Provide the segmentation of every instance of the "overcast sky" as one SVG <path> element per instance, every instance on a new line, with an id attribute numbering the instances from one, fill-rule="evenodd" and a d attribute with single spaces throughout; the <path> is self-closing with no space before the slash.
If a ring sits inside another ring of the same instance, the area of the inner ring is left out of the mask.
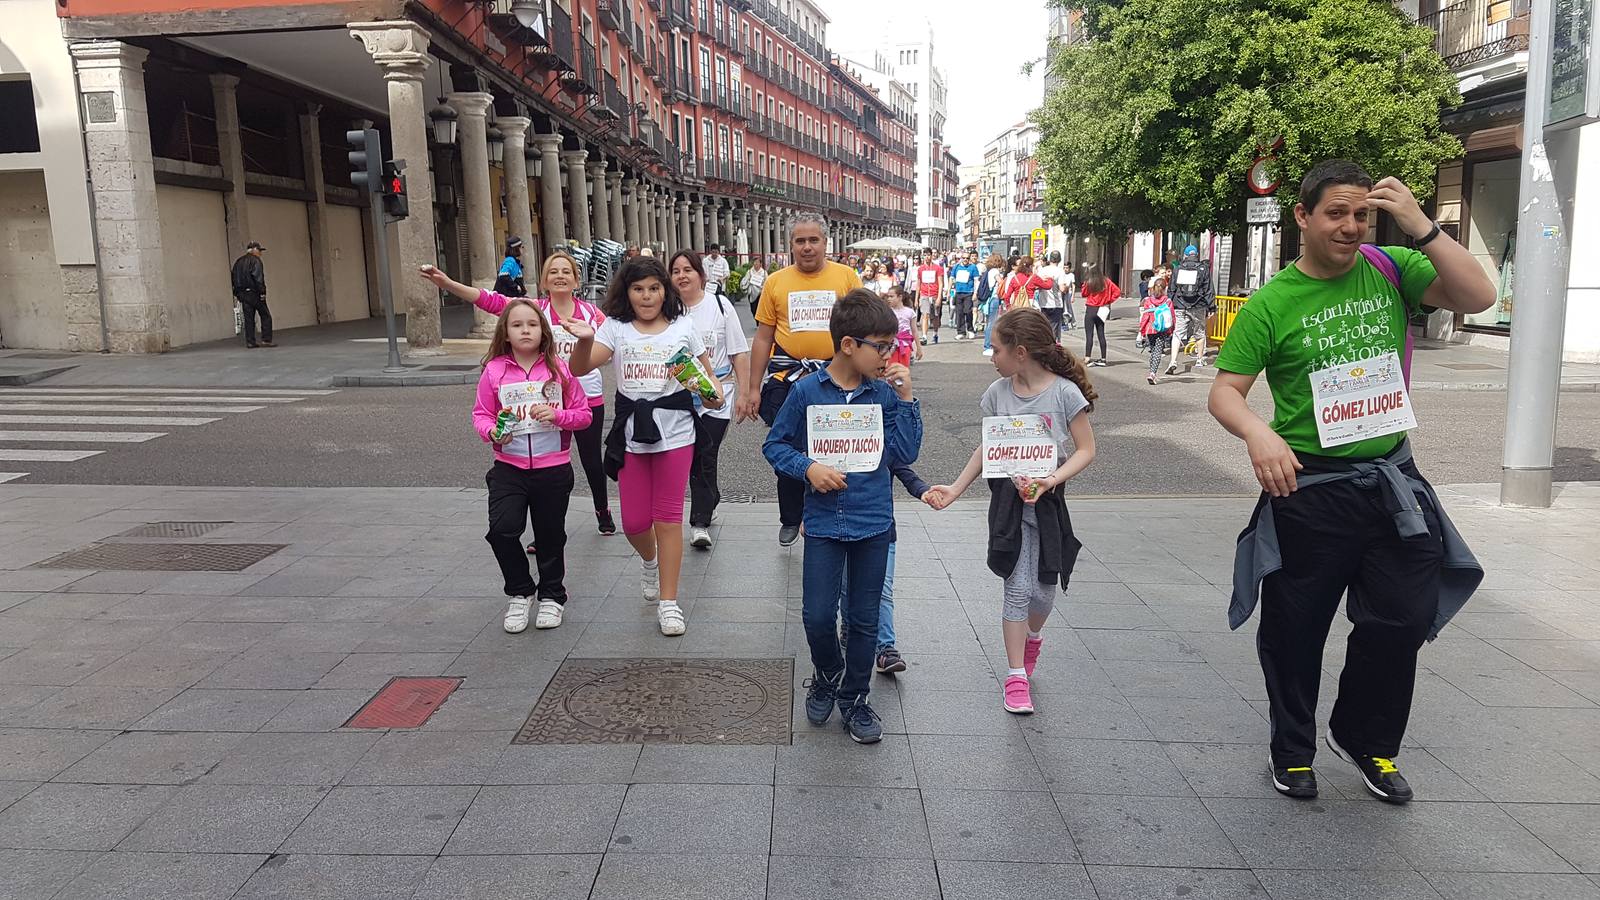
<path id="1" fill-rule="evenodd" d="M 944 71 L 948 86 L 946 140 L 963 164 L 981 163 L 984 144 L 1038 107 L 1042 97 L 1042 66 L 1027 78 L 1019 73 L 1025 60 L 1043 57 L 1048 16 L 1043 0 L 919 0 L 816 0 L 830 20 L 827 36 L 831 49 L 888 45 L 905 32 L 893 25 L 901 21 L 932 22 L 935 64 Z"/>

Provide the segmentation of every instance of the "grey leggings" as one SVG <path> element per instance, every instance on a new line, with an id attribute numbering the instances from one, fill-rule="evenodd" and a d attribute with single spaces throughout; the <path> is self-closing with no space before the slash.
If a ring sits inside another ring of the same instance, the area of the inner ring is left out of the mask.
<path id="1" fill-rule="evenodd" d="M 1056 583 L 1041 583 L 1038 579 L 1038 567 L 1040 548 L 1040 538 L 1035 510 L 1025 505 L 1021 524 L 1022 532 L 1019 556 L 1011 575 L 1005 579 L 1003 593 L 1003 619 L 1007 621 L 1023 621 L 1031 616 L 1046 617 L 1052 611 L 1057 589 Z"/>

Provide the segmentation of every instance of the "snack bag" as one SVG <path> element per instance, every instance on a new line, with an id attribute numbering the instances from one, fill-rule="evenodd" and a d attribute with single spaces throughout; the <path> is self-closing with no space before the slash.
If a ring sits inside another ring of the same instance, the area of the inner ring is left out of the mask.
<path id="1" fill-rule="evenodd" d="M 496 443 L 501 442 L 508 433 L 518 422 L 518 416 L 510 409 L 501 409 L 496 418 L 496 424 L 491 433 L 491 437 Z"/>
<path id="2" fill-rule="evenodd" d="M 717 389 L 716 385 L 697 360 L 684 348 L 679 348 L 667 361 L 667 369 L 677 381 L 689 390 L 706 400 L 714 400 L 717 396 Z"/>

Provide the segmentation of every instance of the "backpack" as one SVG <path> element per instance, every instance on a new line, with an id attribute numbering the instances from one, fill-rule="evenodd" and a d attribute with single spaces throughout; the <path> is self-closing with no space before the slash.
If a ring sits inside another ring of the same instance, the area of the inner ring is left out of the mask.
<path id="1" fill-rule="evenodd" d="M 1151 316 L 1151 329 L 1155 334 L 1172 330 L 1174 323 L 1173 305 L 1170 300 L 1166 300 L 1149 309 Z"/>
<path id="2" fill-rule="evenodd" d="M 975 290 L 975 302 L 980 304 L 986 301 L 991 297 L 993 293 L 988 276 L 989 270 L 984 270 L 979 276 L 978 284 Z"/>
<path id="3" fill-rule="evenodd" d="M 1401 279 L 1397 264 L 1387 252 L 1377 245 L 1362 243 L 1359 248 L 1368 263 L 1378 270 L 1396 290 L 1398 294 L 1401 290 Z M 1409 389 L 1411 364 L 1414 347 L 1414 338 L 1408 321 L 1404 329 L 1404 347 L 1402 357 L 1402 373 L 1405 384 Z M 1401 298 L 1404 303 L 1403 293 Z"/>

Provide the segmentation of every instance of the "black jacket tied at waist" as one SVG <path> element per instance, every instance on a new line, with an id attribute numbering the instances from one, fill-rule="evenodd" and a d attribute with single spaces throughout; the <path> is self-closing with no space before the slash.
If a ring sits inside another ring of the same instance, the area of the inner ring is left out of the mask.
<path id="1" fill-rule="evenodd" d="M 1039 532 L 1040 546 L 1037 580 L 1042 584 L 1058 582 L 1065 590 L 1082 545 L 1075 537 L 1064 498 L 1064 488 L 1060 485 L 1038 497 L 1034 505 Z M 989 527 L 987 563 L 990 570 L 1002 578 L 1010 577 L 1021 554 L 1022 520 L 1025 504 L 1010 478 L 988 479 L 991 492 L 988 517 Z"/>
<path id="2" fill-rule="evenodd" d="M 653 414 L 657 410 L 680 410 L 693 413 L 693 398 L 688 390 L 679 390 L 665 397 L 653 400 L 636 400 L 617 392 L 614 399 L 614 419 L 606 438 L 603 459 L 604 472 L 613 480 L 617 480 L 625 459 L 627 435 L 626 429 L 629 419 L 633 424 L 633 440 L 643 445 L 660 443 L 661 435 Z"/>

